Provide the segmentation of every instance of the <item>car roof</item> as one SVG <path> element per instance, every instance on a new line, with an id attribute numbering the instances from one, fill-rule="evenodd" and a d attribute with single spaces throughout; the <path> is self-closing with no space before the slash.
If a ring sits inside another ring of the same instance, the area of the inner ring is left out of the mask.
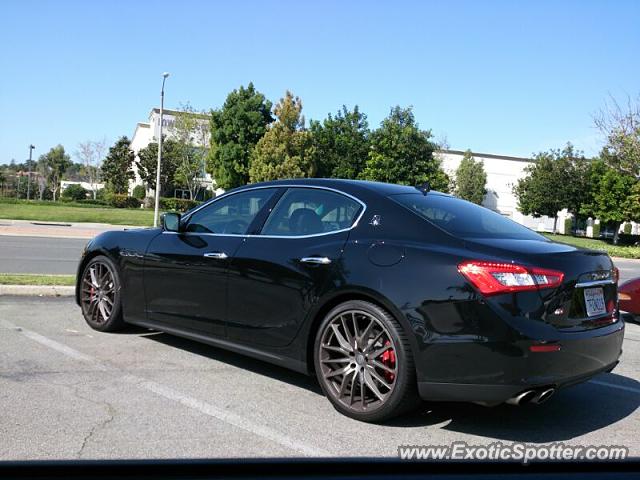
<path id="1" fill-rule="evenodd" d="M 357 193 L 365 191 L 375 193 L 384 196 L 412 193 L 419 193 L 416 187 L 388 183 L 358 180 L 321 178 L 304 178 L 296 179 L 280 180 L 250 184 L 233 190 L 236 191 L 258 187 L 279 186 L 317 186 L 336 189 L 351 194 L 357 195 Z M 430 194 L 445 195 L 439 192 L 431 191 Z"/>

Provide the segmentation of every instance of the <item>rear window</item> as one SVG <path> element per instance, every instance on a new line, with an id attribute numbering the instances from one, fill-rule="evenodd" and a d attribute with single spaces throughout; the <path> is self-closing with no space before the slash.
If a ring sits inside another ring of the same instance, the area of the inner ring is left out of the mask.
<path id="1" fill-rule="evenodd" d="M 410 193 L 390 196 L 390 198 L 449 233 L 456 236 L 466 238 L 500 238 L 530 240 L 546 240 L 546 238 L 515 222 L 491 210 L 457 198 L 439 195 L 424 195 L 420 193 Z"/>

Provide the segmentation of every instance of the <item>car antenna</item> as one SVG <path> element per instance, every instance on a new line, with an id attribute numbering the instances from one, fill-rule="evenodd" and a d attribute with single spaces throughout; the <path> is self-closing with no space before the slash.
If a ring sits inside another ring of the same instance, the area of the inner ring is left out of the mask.
<path id="1" fill-rule="evenodd" d="M 427 181 L 426 181 L 420 185 L 415 187 L 418 190 L 424 195 L 426 196 L 429 191 L 431 190 L 430 183 Z"/>

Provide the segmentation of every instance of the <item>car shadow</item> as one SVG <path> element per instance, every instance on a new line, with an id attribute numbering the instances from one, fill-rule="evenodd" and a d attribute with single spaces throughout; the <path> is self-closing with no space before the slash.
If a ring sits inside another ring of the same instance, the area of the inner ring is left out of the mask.
<path id="1" fill-rule="evenodd" d="M 490 408 L 468 403 L 425 403 L 421 409 L 410 415 L 391 421 L 388 425 L 411 427 L 421 427 L 446 423 L 441 428 L 445 430 L 493 438 L 501 440 L 531 443 L 540 443 L 564 441 L 610 426 L 630 415 L 640 406 L 640 382 L 627 377 L 615 374 L 601 374 L 593 379 L 596 383 L 589 382 L 570 387 L 559 391 L 546 403 L 538 405 L 531 404 L 518 407 L 504 404 Z M 632 390 L 614 388 L 603 383 L 621 386 Z"/>
<path id="2" fill-rule="evenodd" d="M 633 390 L 640 390 L 640 382 L 625 376 L 610 373 L 596 376 L 594 381 L 621 386 L 632 390 L 617 389 L 601 383 L 585 383 L 558 391 L 548 402 L 538 405 L 513 406 L 504 404 L 494 407 L 485 407 L 469 403 L 455 402 L 426 402 L 416 411 L 384 423 L 389 427 L 420 428 L 442 424 L 441 429 L 492 438 L 499 440 L 532 443 L 543 443 L 568 440 L 609 426 L 632 414 L 640 405 L 640 395 Z M 146 329 L 144 337 L 170 347 L 179 349 L 302 388 L 323 397 L 323 393 L 315 378 L 236 353 L 205 344 L 160 332 L 151 333 Z"/>
<path id="3" fill-rule="evenodd" d="M 296 386 L 307 390 L 317 394 L 323 396 L 323 393 L 315 378 L 272 364 L 213 346 L 168 334 L 160 332 L 156 332 L 153 334 L 141 335 L 147 338 L 171 347 L 180 349 L 191 353 L 234 366 L 238 368 Z"/>

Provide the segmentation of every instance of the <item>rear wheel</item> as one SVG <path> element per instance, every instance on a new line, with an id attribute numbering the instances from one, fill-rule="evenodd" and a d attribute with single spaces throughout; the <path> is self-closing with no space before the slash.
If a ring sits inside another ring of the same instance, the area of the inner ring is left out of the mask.
<path id="1" fill-rule="evenodd" d="M 121 284 L 117 270 L 113 262 L 108 257 L 100 255 L 90 260 L 85 267 L 82 274 L 80 289 L 80 300 L 82 312 L 86 321 L 93 329 L 101 331 L 116 331 L 122 329 L 125 325 L 122 316 L 120 288 Z"/>
<path id="2" fill-rule="evenodd" d="M 338 411 L 354 419 L 373 422 L 386 420 L 403 413 L 418 405 L 419 400 L 415 375 L 415 368 L 408 340 L 402 328 L 390 314 L 376 305 L 362 301 L 348 301 L 336 307 L 328 313 L 319 328 L 315 343 L 314 358 L 316 372 L 323 391 Z"/>

